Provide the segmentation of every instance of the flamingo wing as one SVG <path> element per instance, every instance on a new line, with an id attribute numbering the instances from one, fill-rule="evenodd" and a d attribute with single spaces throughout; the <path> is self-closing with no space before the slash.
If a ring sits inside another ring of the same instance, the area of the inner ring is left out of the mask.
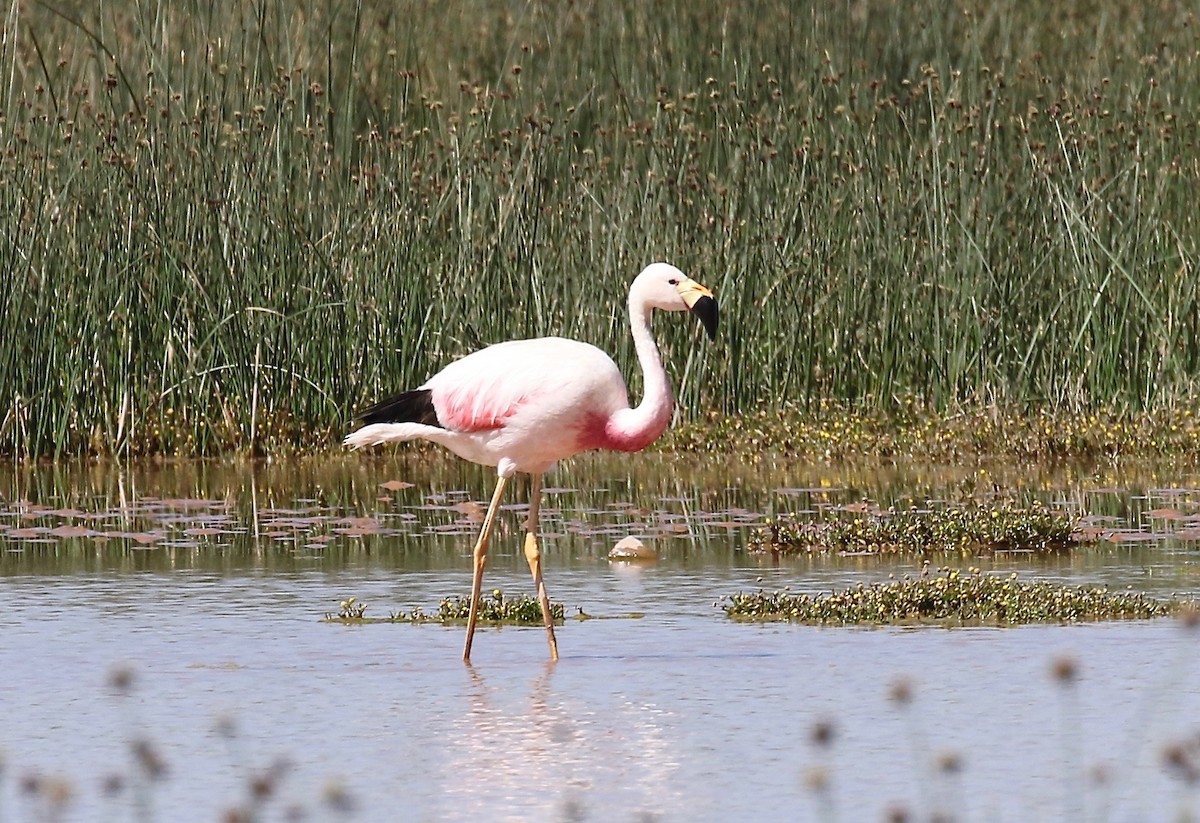
<path id="1" fill-rule="evenodd" d="M 462 432 L 482 432 L 502 429 L 514 417 L 528 415 L 556 418 L 567 412 L 585 413 L 596 410 L 597 403 L 607 408 L 627 404 L 624 383 L 615 364 L 606 354 L 591 345 L 563 338 L 548 337 L 499 343 L 476 352 L 450 364 L 421 387 L 429 392 L 439 426 Z"/>

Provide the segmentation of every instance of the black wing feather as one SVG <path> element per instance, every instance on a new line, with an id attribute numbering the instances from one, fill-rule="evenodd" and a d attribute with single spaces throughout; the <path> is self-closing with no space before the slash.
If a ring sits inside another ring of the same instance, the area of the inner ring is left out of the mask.
<path id="1" fill-rule="evenodd" d="M 428 389 L 418 389 L 402 392 L 387 398 L 363 410 L 358 416 L 365 424 L 411 422 L 444 428 L 438 419 L 432 400 L 432 392 Z"/>

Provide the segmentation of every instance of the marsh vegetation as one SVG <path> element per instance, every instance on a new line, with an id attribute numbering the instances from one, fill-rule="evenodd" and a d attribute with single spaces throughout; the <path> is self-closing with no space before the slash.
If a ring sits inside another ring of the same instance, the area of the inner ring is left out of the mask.
<path id="1" fill-rule="evenodd" d="M 366 604 L 352 597 L 340 602 L 338 612 L 325 614 L 325 621 L 351 624 L 379 622 L 458 624 L 466 624 L 470 610 L 470 595 L 453 595 L 442 598 L 435 611 L 427 611 L 419 606 L 406 610 L 394 611 L 385 617 L 368 616 Z M 485 624 L 541 625 L 543 621 L 540 603 L 536 598 L 526 595 L 506 597 L 502 590 L 496 589 L 490 595 L 481 598 L 478 619 Z M 565 609 L 562 603 L 550 602 L 551 615 L 556 623 L 562 623 L 565 617 Z"/>
<path id="2" fill-rule="evenodd" d="M 772 519 L 751 537 L 750 548 L 777 554 L 889 554 L 927 556 L 945 555 L 962 557 L 989 556 L 999 553 L 1044 554 L 1069 551 L 1075 544 L 1087 539 L 1067 514 L 1036 504 L 1028 508 L 1010 503 L 972 503 L 887 509 L 865 502 L 825 510 L 822 516 L 813 510 L 806 516 L 787 513 Z"/>
<path id="3" fill-rule="evenodd" d="M 934 411 L 977 408 L 1132 411 L 1192 406 L 1200 349 L 1198 290 L 1196 17 L 1184 6 L 1116 0 L 1054 14 L 1024 3 L 849 4 L 800 10 L 787 3 L 457 3 L 451 13 L 416 2 L 206 4 L 166 0 L 155 2 L 9 5 L 0 52 L 0 265 L 9 286 L 0 303 L 0 449 L 11 454 L 286 451 L 334 445 L 353 408 L 397 386 L 415 384 L 453 357 L 497 339 L 553 333 L 584 338 L 612 351 L 627 371 L 632 360 L 622 301 L 627 280 L 650 258 L 668 258 L 704 278 L 720 295 L 726 331 L 718 348 L 688 347 L 691 330 L 662 328 L 683 409 L 728 414 L 829 401 L 885 414 L 912 399 Z"/>
<path id="4" fill-rule="evenodd" d="M 754 620 L 786 620 L 817 624 L 898 624 L 937 623 L 947 625 L 1014 625 L 1037 622 L 1069 622 L 1126 619 L 1146 619 L 1176 614 L 1191 606 L 1176 599 L 1159 600 L 1137 591 L 1111 592 L 1106 587 L 1065 585 L 1043 580 L 1021 580 L 1016 572 L 1008 575 L 987 574 L 975 567 L 964 571 L 944 567 L 933 574 L 927 569 L 921 574 L 815 594 L 774 591 L 741 592 L 729 596 L 722 607 L 731 618 Z"/>

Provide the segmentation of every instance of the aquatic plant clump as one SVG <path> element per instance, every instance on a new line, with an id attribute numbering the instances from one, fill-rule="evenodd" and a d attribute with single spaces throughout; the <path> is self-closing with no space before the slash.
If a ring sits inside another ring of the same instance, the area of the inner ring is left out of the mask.
<path id="1" fill-rule="evenodd" d="M 366 604 L 357 601 L 356 597 L 351 597 L 344 601 L 341 601 L 338 614 L 339 618 L 345 620 L 361 619 L 365 616 Z"/>
<path id="2" fill-rule="evenodd" d="M 367 606 L 352 597 L 341 602 L 338 614 L 327 613 L 324 618 L 329 622 L 360 623 L 390 622 L 454 624 L 467 621 L 470 609 L 470 597 L 454 595 L 442 599 L 436 612 L 427 612 L 420 607 L 407 611 L 392 612 L 387 618 L 372 618 L 365 616 Z M 541 625 L 543 620 L 540 604 L 536 598 L 526 595 L 515 598 L 507 598 L 501 590 L 495 589 L 490 597 L 481 597 L 478 620 L 488 623 L 527 625 Z M 565 621 L 565 608 L 563 604 L 551 601 L 550 608 L 552 617 L 557 624 Z"/>
<path id="3" fill-rule="evenodd" d="M 846 590 L 814 595 L 763 591 L 730 595 L 722 607 L 728 616 L 741 620 L 788 621 L 816 624 L 865 624 L 930 623 L 1011 625 L 1042 622 L 1071 622 L 1128 619 L 1146 619 L 1179 613 L 1185 604 L 1177 600 L 1159 601 L 1138 592 L 1111 592 L 1105 587 L 1072 586 L 1038 580 L 1026 581 L 1014 574 L 1003 576 L 971 569 L 965 573 L 945 568 L 939 572 L 866 585 L 861 583 Z"/>
<path id="4" fill-rule="evenodd" d="M 506 598 L 501 590 L 493 590 L 492 598 L 482 597 L 479 606 L 479 620 L 487 622 L 509 623 L 539 625 L 543 622 L 541 607 L 537 598 L 525 595 L 512 599 Z M 435 619 L 443 623 L 465 622 L 469 616 L 471 601 L 470 596 L 453 596 L 442 599 Z M 557 623 L 563 622 L 565 615 L 564 604 L 551 602 L 550 611 L 552 619 Z"/>
<path id="5" fill-rule="evenodd" d="M 774 519 L 750 538 L 752 550 L 789 554 L 954 554 L 962 556 L 978 556 L 1004 552 L 1053 553 L 1069 549 L 1079 541 L 1071 518 L 1036 504 L 1026 507 L 1004 504 L 932 509 L 870 510 L 822 521 L 808 520 L 789 515 Z"/>

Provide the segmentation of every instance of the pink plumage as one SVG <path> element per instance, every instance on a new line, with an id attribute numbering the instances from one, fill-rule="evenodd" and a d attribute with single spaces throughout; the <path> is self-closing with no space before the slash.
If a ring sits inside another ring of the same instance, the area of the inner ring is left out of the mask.
<path id="1" fill-rule="evenodd" d="M 400 393 L 369 408 L 360 415 L 365 425 L 348 435 L 344 443 L 353 448 L 414 439 L 430 440 L 473 462 L 496 467 L 500 478 L 476 548 L 472 601 L 464 659 L 469 658 L 487 541 L 505 481 L 517 471 L 534 475 L 525 551 L 538 586 L 553 659 L 558 655 L 541 574 L 536 539 L 541 476 L 558 461 L 590 449 L 636 451 L 645 448 L 664 432 L 674 411 L 671 387 L 649 328 L 652 310 L 694 311 L 714 339 L 717 326 L 717 304 L 711 292 L 668 264 L 655 262 L 642 271 L 629 287 L 630 328 L 643 374 L 644 397 L 637 407 L 630 407 L 625 383 L 613 359 L 592 345 L 555 336 L 498 343 L 454 361 L 416 390 Z"/>
<path id="2" fill-rule="evenodd" d="M 506 457 L 517 471 L 542 473 L 553 463 L 589 447 L 581 435 L 596 415 L 607 417 L 628 404 L 624 383 L 614 362 L 597 348 L 577 341 L 550 337 L 495 344 L 450 364 L 420 388 L 429 390 L 438 422 L 449 433 L 437 440 L 468 459 L 487 465 L 499 465 Z"/>

